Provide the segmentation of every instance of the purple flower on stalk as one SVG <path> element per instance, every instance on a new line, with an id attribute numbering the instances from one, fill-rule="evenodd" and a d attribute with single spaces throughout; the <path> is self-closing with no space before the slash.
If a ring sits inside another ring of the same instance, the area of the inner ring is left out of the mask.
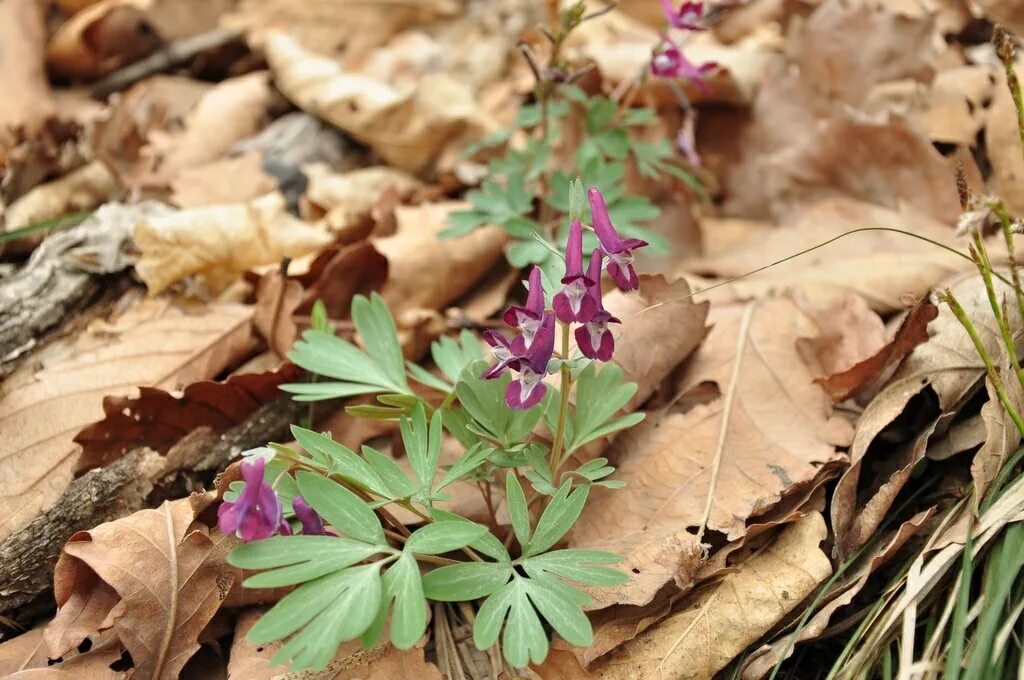
<path id="1" fill-rule="evenodd" d="M 529 350 L 521 356 L 518 367 L 513 370 L 518 374 L 506 389 L 505 396 L 506 405 L 511 409 L 524 410 L 531 408 L 542 400 L 547 391 L 547 386 L 542 382 L 547 370 L 547 365 L 553 355 L 555 336 L 555 318 L 550 313 L 546 314 Z"/>
<path id="2" fill-rule="evenodd" d="M 519 330 L 522 335 L 526 349 L 530 347 L 541 324 L 545 309 L 544 291 L 542 281 L 540 267 L 534 267 L 530 274 L 528 284 L 528 297 L 525 306 L 511 306 L 504 314 L 503 318 L 506 324 Z"/>
<path id="3" fill-rule="evenodd" d="M 602 253 L 598 248 L 592 252 L 589 268 L 590 277 L 596 283 L 588 289 L 588 294 L 594 300 L 597 311 L 591 320 L 575 330 L 575 337 L 579 348 L 584 356 L 606 362 L 610 360 L 614 351 L 614 336 L 608 328 L 608 323 L 620 323 L 619 319 L 613 316 L 603 307 L 600 277 L 602 262 Z"/>
<path id="4" fill-rule="evenodd" d="M 234 534 L 244 542 L 268 538 L 282 527 L 282 506 L 274 490 L 264 479 L 266 461 L 263 457 L 254 456 L 243 461 L 241 465 L 241 472 L 246 484 L 235 501 L 223 502 L 218 510 L 218 528 L 226 535 Z"/>
<path id="5" fill-rule="evenodd" d="M 710 93 L 711 89 L 707 82 L 707 75 L 718 68 L 717 62 L 709 62 L 698 65 L 687 59 L 679 45 L 663 35 L 662 41 L 655 50 L 651 63 L 651 73 L 656 76 L 670 78 L 683 78 L 694 84 L 698 89 L 705 93 Z"/>
<path id="6" fill-rule="evenodd" d="M 322 518 L 317 514 L 301 495 L 293 498 L 292 505 L 295 515 L 301 523 L 303 535 L 326 535 Z"/>
<path id="7" fill-rule="evenodd" d="M 664 14 L 669 24 L 674 28 L 695 31 L 702 31 L 706 28 L 700 24 L 704 17 L 704 6 L 703 2 L 693 2 L 685 1 L 680 4 L 678 10 L 673 8 L 672 4 L 672 0 L 661 0 Z"/>
<path id="8" fill-rule="evenodd" d="M 516 337 L 511 341 L 502 334 L 492 330 L 485 330 L 482 337 L 491 347 L 497 363 L 486 370 L 480 377 L 487 379 L 491 379 L 499 377 L 508 369 L 518 370 L 520 363 L 527 348 L 521 335 Z"/>
<path id="9" fill-rule="evenodd" d="M 596 311 L 593 302 L 587 294 L 587 289 L 593 282 L 583 272 L 582 234 L 583 228 L 579 220 L 573 220 L 568 237 L 566 251 L 566 266 L 565 275 L 562 279 L 563 289 L 553 297 L 553 307 L 556 318 L 567 323 L 588 321 Z"/>
<path id="10" fill-rule="evenodd" d="M 593 226 L 604 253 L 609 259 L 606 269 L 619 288 L 624 291 L 636 290 L 640 285 L 633 264 L 634 259 L 633 251 L 648 245 L 645 241 L 633 238 L 623 239 L 614 228 L 602 195 L 596 187 L 590 187 L 587 192 L 592 214 Z"/>

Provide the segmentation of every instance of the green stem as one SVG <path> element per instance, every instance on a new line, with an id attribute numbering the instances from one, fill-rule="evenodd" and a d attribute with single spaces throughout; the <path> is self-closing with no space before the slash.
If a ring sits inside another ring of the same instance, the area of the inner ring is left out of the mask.
<path id="1" fill-rule="evenodd" d="M 1014 340 L 1001 304 L 996 293 L 992 276 L 992 267 L 983 241 L 979 232 L 974 231 L 972 235 L 979 270 L 983 279 L 989 301 L 1014 372 L 1024 394 L 1024 374 L 1021 369 Z"/>
<path id="2" fill-rule="evenodd" d="M 560 404 L 556 430 L 549 461 L 552 484 L 557 486 L 558 471 L 560 467 L 564 441 L 565 428 L 569 406 L 569 398 L 572 381 L 570 369 L 565 362 L 569 355 L 569 346 L 570 324 L 563 322 L 559 322 L 560 329 L 562 334 L 561 355 L 563 362 L 560 369 Z"/>
<path id="3" fill-rule="evenodd" d="M 995 200 L 991 206 L 1000 221 L 1008 254 L 1008 259 L 1011 270 L 1011 277 L 1017 303 L 1022 319 L 1024 319 L 1024 286 L 1022 286 L 1014 249 L 1012 225 L 1008 211 L 1001 200 Z"/>
<path id="4" fill-rule="evenodd" d="M 961 324 L 966 330 L 985 366 L 987 375 L 1001 403 L 1013 421 L 1019 432 L 1024 436 L 1024 420 L 1009 401 L 998 373 L 972 322 L 951 291 L 947 289 L 943 295 L 944 300 Z"/>

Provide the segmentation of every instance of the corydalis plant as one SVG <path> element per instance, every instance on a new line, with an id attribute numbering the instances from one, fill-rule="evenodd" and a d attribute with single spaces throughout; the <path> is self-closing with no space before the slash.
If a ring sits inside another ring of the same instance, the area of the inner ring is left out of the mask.
<path id="1" fill-rule="evenodd" d="M 248 637 L 257 644 L 285 640 L 273 661 L 301 669 L 323 669 L 334 657 L 341 642 L 359 638 L 367 649 L 386 639 L 402 650 L 416 644 L 426 631 L 428 602 L 464 602 L 475 608 L 472 639 L 481 650 L 499 645 L 507 662 L 516 668 L 545 660 L 549 628 L 571 644 L 589 645 L 593 631 L 583 609 L 591 600 L 578 587 L 623 584 L 629 577 L 611 566 L 622 559 L 613 553 L 558 547 L 583 511 L 592 486 L 619 487 L 605 458 L 596 458 L 568 471 L 566 461 L 584 445 L 640 422 L 643 414 L 618 415 L 637 388 L 622 381 L 622 371 L 610 363 L 599 370 L 593 360 L 609 361 L 615 344 L 607 324 L 619 322 L 604 308 L 601 287 L 604 271 L 625 290 L 639 284 L 631 263 L 632 251 L 647 244 L 620 237 L 596 189 L 589 194 L 597 244 L 584 268 L 583 190 L 577 183 L 572 193 L 573 217 L 561 287 L 551 300 L 540 269 L 530 271 L 526 302 L 509 308 L 502 317 L 515 334 L 485 333 L 498 361 L 488 367 L 473 334 L 434 342 L 432 355 L 441 375 L 403 361 L 394 323 L 380 297 L 354 299 L 351 313 L 362 347 L 335 335 L 324 321 L 307 331 L 288 356 L 319 379 L 285 387 L 302 401 L 375 394 L 379 403 L 348 407 L 354 416 L 396 421 L 407 465 L 368 445 L 355 452 L 322 433 L 294 425 L 291 431 L 299 447 L 276 445 L 247 454 L 241 465 L 242 480 L 231 483 L 219 511 L 220 529 L 246 542 L 231 553 L 231 564 L 254 572 L 243 585 L 260 588 L 295 588 L 257 622 Z M 490 513 L 490 522 L 478 523 L 443 509 L 452 484 L 459 481 L 476 485 Z M 492 495 L 504 491 L 511 526 L 499 524 Z M 446 436 L 463 447 L 459 457 L 442 461 L 442 441 Z M 417 383 L 442 396 L 431 401 L 421 396 Z M 551 373 L 560 375 L 557 389 L 544 381 Z M 555 353 L 556 329 L 561 333 L 561 349 Z M 398 511 L 415 522 L 398 520 Z M 579 351 L 570 351 L 575 336 Z"/>

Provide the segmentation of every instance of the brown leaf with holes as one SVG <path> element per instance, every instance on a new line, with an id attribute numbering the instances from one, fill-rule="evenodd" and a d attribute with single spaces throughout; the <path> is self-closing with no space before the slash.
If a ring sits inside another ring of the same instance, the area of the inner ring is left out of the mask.
<path id="1" fill-rule="evenodd" d="M 108 635 L 98 635 L 86 653 L 79 653 L 73 650 L 62 657 L 49 658 L 45 639 L 45 626 L 40 626 L 17 637 L 0 644 L 0 673 L 7 679 L 16 678 L 20 680 L 118 680 L 126 677 L 126 672 L 113 670 L 111 666 L 121 658 L 122 646 Z"/>
<path id="2" fill-rule="evenodd" d="M 134 448 L 147 447 L 164 453 L 192 431 L 205 426 L 219 433 L 242 422 L 262 405 L 282 395 L 278 388 L 283 383 L 295 381 L 300 373 L 295 365 L 286 362 L 279 370 L 254 374 L 236 374 L 221 382 L 201 381 L 190 384 L 179 394 L 152 387 L 140 387 L 137 397 L 105 397 L 103 401 L 104 419 L 81 430 L 73 441 L 83 447 L 77 470 L 82 471 L 109 464 Z"/>
<path id="3" fill-rule="evenodd" d="M 140 385 L 170 390 L 211 378 L 249 354 L 254 345 L 250 308 L 231 304 L 210 304 L 199 310 L 183 309 L 164 299 L 138 302 L 123 313 L 94 321 L 82 332 L 44 347 L 0 385 L 0 462 L 0 537 L 7 536 L 54 502 L 72 478 L 82 448 L 72 440 L 82 428 L 103 418 L 102 398 L 109 395 L 131 396 Z"/>
<path id="4" fill-rule="evenodd" d="M 797 351 L 797 339 L 814 335 L 815 325 L 789 300 L 779 299 L 713 308 L 708 321 L 713 325 L 708 337 L 687 363 L 679 388 L 681 394 L 706 383 L 716 384 L 720 396 L 684 412 L 671 408 L 650 414 L 646 421 L 620 435 L 608 457 L 626 488 L 617 490 L 594 489 L 587 510 L 571 531 L 573 546 L 599 546 L 626 554 L 624 566 L 639 576 L 607 596 L 595 593 L 603 606 L 616 602 L 640 605 L 650 601 L 659 588 L 674 578 L 681 589 L 691 585 L 703 560 L 699 544 L 705 529 L 723 534 L 730 542 L 745 535 L 747 518 L 765 513 L 795 486 L 814 482 L 825 466 L 842 458 L 829 441 L 829 424 L 833 405 Z"/>
<path id="5" fill-rule="evenodd" d="M 59 611 L 46 633 L 51 654 L 62 654 L 91 623 L 98 631 L 108 616 L 113 617 L 113 631 L 131 655 L 137 677 L 176 679 L 187 661 L 200 648 L 197 639 L 231 588 L 235 573 L 227 568 L 226 557 L 235 540 L 214 532 L 195 518 L 215 500 L 211 492 L 163 504 L 76 534 L 65 545 L 55 571 L 55 594 Z M 80 616 L 80 602 L 89 598 L 97 578 L 118 593 L 119 600 L 110 611 L 102 612 L 95 608 L 88 620 Z M 72 639 L 63 634 L 71 618 L 80 633 Z"/>

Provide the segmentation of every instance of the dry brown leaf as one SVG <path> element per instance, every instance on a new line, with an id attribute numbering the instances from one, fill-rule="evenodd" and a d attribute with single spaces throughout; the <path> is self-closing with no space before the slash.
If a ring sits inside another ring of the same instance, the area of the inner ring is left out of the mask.
<path id="1" fill-rule="evenodd" d="M 787 217 L 799 208 L 829 197 L 844 196 L 895 209 L 905 205 L 941 221 L 953 224 L 960 213 L 952 170 L 930 141 L 904 118 L 893 114 L 879 120 L 830 102 L 794 74 L 775 74 L 765 79 L 753 106 L 753 122 L 746 134 L 739 161 L 725 178 L 728 212 L 747 217 Z"/>
<path id="2" fill-rule="evenodd" d="M 930 440 L 926 454 L 929 459 L 942 461 L 958 454 L 980 446 L 986 439 L 986 424 L 980 413 L 978 413 L 963 420 L 954 422 L 945 433 Z"/>
<path id="3" fill-rule="evenodd" d="M 927 326 L 938 315 L 938 308 L 927 298 L 922 298 L 904 317 L 891 340 L 886 343 L 869 356 L 844 370 L 833 372 L 821 380 L 821 384 L 837 403 L 846 399 L 876 384 L 889 370 L 894 368 L 899 362 L 917 346 L 928 340 Z"/>
<path id="4" fill-rule="evenodd" d="M 249 153 L 239 156 L 217 160 L 194 167 L 183 168 L 170 184 L 172 192 L 170 200 L 176 206 L 186 208 L 247 202 L 278 189 L 277 181 L 264 171 L 262 156 L 258 153 Z"/>
<path id="5" fill-rule="evenodd" d="M 962 246 L 954 240 L 952 230 L 914 210 L 896 211 L 843 198 L 822 201 L 802 211 L 785 226 L 753 234 L 747 241 L 716 257 L 696 259 L 683 263 L 683 271 L 726 278 L 737 277 L 841 236 L 839 240 L 713 291 L 710 295 L 746 299 L 789 291 L 798 292 L 810 302 L 824 305 L 839 302 L 852 293 L 864 298 L 875 312 L 885 314 L 905 309 L 904 294 L 909 293 L 918 298 L 925 297 L 933 287 L 957 272 L 974 269 L 972 263 L 933 244 L 902 234 L 885 231 L 863 232 L 842 236 L 852 230 L 869 227 L 895 227 L 958 249 Z"/>
<path id="6" fill-rule="evenodd" d="M 331 237 L 324 231 L 301 221 L 286 212 L 284 198 L 278 193 L 271 193 L 245 204 L 204 207 L 178 211 L 142 220 L 134 228 L 133 237 L 142 255 L 136 266 L 137 272 L 153 296 L 187 276 L 201 276 L 211 291 L 219 292 L 249 269 L 261 265 L 277 263 L 283 257 L 293 258 L 312 253 L 331 242 Z"/>
<path id="7" fill-rule="evenodd" d="M 851 104 L 859 104 L 874 85 L 887 81 L 908 78 L 928 83 L 935 74 L 937 32 L 934 15 L 927 12 L 913 18 L 885 7 L 844 0 L 825 0 L 791 37 L 789 43 L 790 54 L 799 67 L 802 79 Z"/>
<path id="8" fill-rule="evenodd" d="M 29 130 L 36 130 L 55 109 L 47 78 L 44 63 L 44 45 L 46 37 L 43 6 L 34 0 L 7 0 L 0 4 L 0 64 L 2 75 L 0 79 L 4 96 L 0 97 L 0 164 L 4 159 L 6 147 L 17 139 L 12 130 L 23 127 Z"/>
<path id="9" fill-rule="evenodd" d="M 46 666 L 48 658 L 46 646 L 43 637 L 45 627 L 39 627 L 5 641 L 0 646 L 0 674 L 7 677 L 23 669 Z"/>
<path id="10" fill-rule="evenodd" d="M 487 226 L 457 239 L 439 239 L 438 235 L 446 226 L 446 220 L 451 212 L 467 208 L 468 204 L 461 201 L 444 201 L 418 206 L 401 206 L 395 209 L 397 232 L 392 236 L 372 240 L 374 247 L 388 259 L 389 275 L 381 294 L 401 326 L 404 313 L 422 309 L 439 310 L 458 299 L 502 257 L 501 249 L 507 239 L 505 232 L 496 226 Z"/>
<path id="11" fill-rule="evenodd" d="M 999 68 L 994 86 L 992 106 L 989 110 L 985 130 L 985 149 L 990 160 L 992 168 L 992 176 L 989 181 L 993 192 L 1003 200 L 1010 212 L 1017 215 L 1024 214 L 1024 156 L 1021 151 L 1020 140 L 1016 110 L 1006 82 L 1005 73 Z"/>
<path id="12" fill-rule="evenodd" d="M 467 86 L 442 73 L 425 75 L 414 90 L 399 91 L 382 81 L 345 70 L 336 62 L 309 50 L 290 36 L 279 32 L 271 32 L 266 41 L 266 55 L 277 85 L 288 98 L 303 110 L 326 120 L 376 150 L 388 164 L 412 172 L 422 172 L 440 155 L 445 146 L 460 139 L 481 137 L 490 130 L 478 111 L 472 92 Z"/>
<path id="13" fill-rule="evenodd" d="M 1010 456 L 1018 449 L 1022 437 L 1005 407 L 1001 403 L 991 381 L 986 378 L 985 382 L 988 400 L 981 408 L 980 416 L 984 424 L 985 438 L 972 462 L 971 469 L 971 476 L 974 482 L 975 493 L 973 497 L 976 508 Z M 1002 380 L 1004 390 L 1008 400 L 1018 414 L 1024 413 L 1024 389 L 1016 376 L 1005 347 L 999 347 L 1000 351 L 992 358 L 1000 357 L 997 364 Z"/>
<path id="14" fill-rule="evenodd" d="M 32 363 L 23 365 L 0 385 L 0 461 L 0 537 L 9 535 L 41 511 L 51 506 L 71 480 L 81 448 L 71 440 L 79 430 L 103 417 L 102 397 L 109 395 L 131 395 L 139 385 L 171 390 L 213 377 L 245 356 L 252 349 L 251 309 L 237 305 L 211 304 L 198 313 L 190 313 L 162 299 L 140 302 L 120 316 L 94 322 L 75 337 L 56 342 L 37 352 Z"/>
<path id="15" fill-rule="evenodd" d="M 289 280 L 279 270 L 262 277 L 256 290 L 256 304 L 253 321 L 256 329 L 263 336 L 271 350 L 279 357 L 285 357 L 298 337 L 298 327 L 291 318 L 302 301 L 303 295 L 303 285 L 297 281 Z"/>
<path id="16" fill-rule="evenodd" d="M 851 295 L 842 301 L 831 305 L 801 304 L 800 297 L 795 299 L 803 312 L 812 319 L 819 329 L 819 335 L 813 338 L 804 338 L 798 341 L 798 345 L 806 361 L 821 378 L 844 371 L 877 352 L 886 342 L 885 326 L 881 318 L 871 310 L 862 297 Z"/>
<path id="17" fill-rule="evenodd" d="M 814 639 L 824 631 L 834 613 L 842 607 L 848 605 L 867 583 L 869 577 L 892 558 L 921 528 L 924 523 L 935 513 L 934 507 L 917 514 L 905 522 L 862 561 L 861 565 L 849 572 L 845 579 L 831 587 L 830 598 L 823 607 L 806 621 L 794 639 L 793 634 L 787 635 L 752 653 L 750 659 L 743 667 L 743 680 L 757 680 L 768 675 L 781 659 L 790 658 L 796 643 Z"/>
<path id="18" fill-rule="evenodd" d="M 322 219 L 332 232 L 346 233 L 368 219 L 382 193 L 388 189 L 393 189 L 401 199 L 423 186 L 420 181 L 408 173 L 386 166 L 377 166 L 336 173 L 324 164 L 314 164 L 303 169 L 309 182 L 305 196 L 305 200 L 310 211 L 309 217 Z"/>
<path id="19" fill-rule="evenodd" d="M 812 513 L 782 531 L 773 543 L 741 564 L 717 584 L 692 596 L 681 611 L 663 620 L 624 645 L 605 661 L 591 668 L 592 675 L 608 680 L 702 679 L 708 680 L 753 642 L 776 624 L 832 573 L 831 564 L 819 546 L 828 533 L 821 513 Z"/>
<path id="20" fill-rule="evenodd" d="M 369 650 L 364 650 L 357 640 L 343 643 L 334 659 L 322 672 L 306 672 L 303 676 L 309 680 L 396 680 L 401 679 L 442 680 L 442 676 L 435 665 L 425 660 L 423 649 L 417 647 L 402 651 L 383 643 Z M 235 630 L 235 638 L 231 650 L 228 672 L 228 680 L 274 680 L 289 675 L 285 666 L 272 666 L 269 661 L 284 643 L 279 642 L 257 645 L 248 641 L 245 636 L 262 614 L 262 609 L 248 609 L 241 612 Z"/>
<path id="21" fill-rule="evenodd" d="M 617 290 L 606 295 L 604 301 L 606 308 L 622 322 L 621 328 L 616 326 L 616 343 L 615 362 L 624 372 L 624 379 L 638 385 L 637 391 L 625 406 L 625 411 L 634 411 L 649 398 L 660 384 L 677 365 L 693 353 L 707 335 L 708 303 L 694 303 L 690 288 L 684 280 L 677 280 L 670 283 L 662 276 L 642 276 L 638 292 L 628 294 Z M 658 351 L 649 351 L 656 346 Z"/>
<path id="22" fill-rule="evenodd" d="M 37 223 L 62 217 L 70 213 L 88 210 L 117 198 L 122 191 L 118 181 L 102 161 L 95 161 L 77 169 L 58 179 L 35 187 L 9 206 L 3 210 L 4 230 L 10 231 Z"/>
<path id="23" fill-rule="evenodd" d="M 833 497 L 831 515 L 838 555 L 848 555 L 867 540 L 882 522 L 896 495 L 909 478 L 913 466 L 923 457 L 928 439 L 938 427 L 942 432 L 954 415 L 973 393 L 984 371 L 984 366 L 966 332 L 945 304 L 928 327 L 930 339 L 915 349 L 903 362 L 889 381 L 867 406 L 859 419 L 850 453 L 851 465 L 838 484 Z M 962 278 L 950 288 L 973 322 L 990 356 L 998 356 L 1001 340 L 981 278 L 973 273 Z M 865 467 L 865 457 L 874 442 L 887 429 L 888 450 L 872 481 L 859 479 Z M 1009 306 L 1011 328 L 1019 328 L 1022 322 L 1016 304 Z M 996 281 L 997 290 L 1012 296 L 1007 286 Z M 894 431 L 893 424 L 902 422 Z"/>
<path id="24" fill-rule="evenodd" d="M 747 518 L 764 513 L 795 485 L 812 482 L 825 464 L 839 457 L 827 439 L 831 402 L 795 349 L 797 339 L 811 333 L 813 325 L 791 301 L 777 300 L 714 308 L 710 316 L 712 331 L 688 363 L 680 388 L 684 392 L 706 382 L 716 383 L 721 397 L 683 413 L 668 410 L 621 434 L 608 457 L 627 487 L 613 492 L 595 488 L 587 510 L 572 531 L 571 542 L 578 546 L 604 545 L 623 553 L 636 577 L 615 596 L 629 598 L 629 604 L 646 604 L 663 584 L 674 578 L 681 588 L 691 584 L 702 561 L 698 538 L 683 529 L 705 526 L 733 541 L 745 535 Z"/>
<path id="25" fill-rule="evenodd" d="M 975 3 L 986 17 L 995 22 L 1001 23 L 1018 35 L 1024 34 L 1024 6 L 1012 0 L 976 0 Z"/>
<path id="26" fill-rule="evenodd" d="M 104 419 L 81 430 L 73 440 L 83 448 L 77 467 L 79 472 L 111 463 L 133 448 L 147 447 L 164 453 L 192 431 L 204 427 L 220 432 L 240 423 L 265 403 L 280 396 L 279 385 L 296 380 L 299 372 L 293 364 L 286 364 L 276 371 L 254 374 L 235 374 L 222 382 L 203 381 L 190 384 L 179 395 L 154 387 L 140 387 L 138 397 L 107 396 L 103 400 Z"/>
<path id="27" fill-rule="evenodd" d="M 112 629 L 131 655 L 138 677 L 174 679 L 199 647 L 197 638 L 212 618 L 231 587 L 234 577 L 225 560 L 234 540 L 211 531 L 195 517 L 215 500 L 211 492 L 163 504 L 159 509 L 148 509 L 72 536 L 63 549 L 55 571 L 55 594 L 59 610 L 47 631 L 48 643 L 52 632 L 51 654 L 64 652 L 60 647 L 74 641 L 63 636 L 69 615 L 81 631 L 88 621 L 79 616 L 78 602 L 88 598 L 96 580 L 89 577 L 91 571 L 120 596 Z M 96 612 L 90 621 L 98 630 L 108 614 Z"/>
<path id="28" fill-rule="evenodd" d="M 122 650 L 116 640 L 105 641 L 98 637 L 87 653 L 71 653 L 62 660 L 51 662 L 48 657 L 44 638 L 45 626 L 40 626 L 0 645 L 0 671 L 5 679 L 32 680 L 113 680 L 125 678 L 126 672 L 113 670 L 109 667 L 120 658 Z"/>

